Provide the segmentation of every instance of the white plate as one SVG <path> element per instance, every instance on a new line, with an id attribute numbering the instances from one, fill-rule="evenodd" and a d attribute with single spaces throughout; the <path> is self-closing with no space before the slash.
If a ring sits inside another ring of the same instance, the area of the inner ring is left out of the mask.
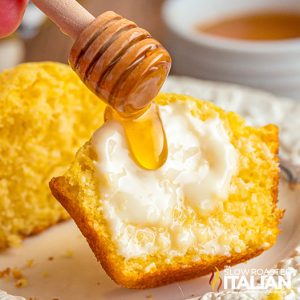
<path id="1" fill-rule="evenodd" d="M 0 254 L 0 270 L 9 267 L 16 267 L 22 270 L 29 283 L 28 287 L 16 288 L 13 281 L 0 280 L 0 288 L 12 294 L 21 295 L 27 298 L 34 297 L 39 300 L 49 300 L 53 299 L 66 300 L 96 300 L 100 299 L 111 300 L 140 300 L 144 299 L 167 300 L 181 300 L 194 296 L 200 296 L 207 292 L 211 291 L 208 281 L 208 276 L 192 280 L 169 285 L 164 287 L 148 290 L 128 290 L 117 286 L 105 273 L 89 248 L 86 242 L 73 222 L 69 221 L 58 225 L 39 235 L 26 239 L 20 248 L 8 250 Z M 300 225 L 298 213 L 300 209 L 300 191 L 292 191 L 286 182 L 281 181 L 279 206 L 287 210 L 281 226 L 282 231 L 275 246 L 257 258 L 250 260 L 247 264 L 247 268 L 270 268 L 282 259 L 290 255 L 293 250 L 300 242 Z M 229 86 L 186 79 L 171 78 L 164 88 L 179 92 L 191 93 L 199 97 L 199 92 L 205 98 L 214 94 L 219 101 L 223 90 L 224 99 L 228 98 Z M 240 99 L 255 99 L 256 95 L 260 100 L 262 93 L 234 86 L 233 90 L 240 95 Z M 25 267 L 27 261 L 33 259 L 33 267 Z M 265 97 L 274 101 L 273 96 Z M 246 264 L 237 267 L 244 268 Z M 237 98 L 233 94 L 231 99 Z"/>

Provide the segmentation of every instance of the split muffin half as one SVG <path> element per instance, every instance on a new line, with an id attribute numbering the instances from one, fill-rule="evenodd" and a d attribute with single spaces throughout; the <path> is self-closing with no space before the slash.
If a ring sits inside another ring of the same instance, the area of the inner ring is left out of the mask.
<path id="1" fill-rule="evenodd" d="M 168 141 L 169 153 L 167 161 L 160 169 L 153 171 L 144 170 L 137 165 L 132 158 L 121 126 L 114 121 L 107 121 L 78 152 L 75 160 L 69 169 L 63 176 L 51 179 L 50 186 L 53 194 L 71 215 L 86 238 L 95 255 L 111 278 L 120 285 L 130 288 L 146 288 L 158 286 L 207 274 L 216 268 L 221 269 L 225 266 L 237 264 L 258 255 L 273 245 L 279 232 L 278 225 L 284 213 L 276 207 L 277 200 L 279 175 L 278 156 L 278 128 L 274 125 L 257 128 L 247 126 L 242 118 L 232 112 L 226 112 L 211 103 L 181 95 L 171 94 L 161 94 L 155 100 L 159 106 Z"/>

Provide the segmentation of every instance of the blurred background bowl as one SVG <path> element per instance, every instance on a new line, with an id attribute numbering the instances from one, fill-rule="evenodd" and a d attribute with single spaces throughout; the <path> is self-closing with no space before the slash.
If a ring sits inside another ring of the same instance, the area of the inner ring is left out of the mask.
<path id="1" fill-rule="evenodd" d="M 247 41 L 222 38 L 197 31 L 196 26 L 202 23 L 207 23 L 233 16 L 258 12 L 300 12 L 300 5 L 299 0 L 253 0 L 249 1 L 233 0 L 228 1 L 220 0 L 167 0 L 163 7 L 163 18 L 168 28 L 168 32 L 166 44 L 174 59 L 173 70 L 174 74 L 182 74 L 205 79 L 237 83 L 267 90 L 279 95 L 288 96 L 300 100 L 300 39 L 296 39 L 272 41 Z"/>

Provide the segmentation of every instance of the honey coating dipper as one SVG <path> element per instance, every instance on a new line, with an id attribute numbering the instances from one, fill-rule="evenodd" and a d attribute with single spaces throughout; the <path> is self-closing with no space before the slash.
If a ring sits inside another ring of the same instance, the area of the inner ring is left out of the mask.
<path id="1" fill-rule="evenodd" d="M 151 104 L 152 99 L 157 95 L 170 70 L 171 64 L 170 56 L 163 46 L 157 41 L 145 30 L 137 26 L 134 22 L 130 21 L 111 11 L 106 12 L 95 18 L 74 0 L 33 0 L 36 6 L 46 13 L 64 32 L 75 40 L 69 59 L 70 65 L 88 87 L 105 102 L 109 104 L 105 114 L 106 121 L 113 120 L 118 122 L 123 127 L 131 155 L 137 164 L 146 169 L 153 170 L 162 166 L 168 157 L 168 148 L 164 129 L 160 117 L 158 108 L 155 104 Z"/>
<path id="2" fill-rule="evenodd" d="M 168 74 L 171 66 L 171 59 L 169 54 L 159 42 L 152 38 L 149 33 L 132 22 L 111 11 L 106 12 L 95 18 L 74 0 L 33 0 L 33 3 L 52 19 L 61 29 L 65 33 L 75 40 L 69 59 L 70 65 L 88 87 L 102 99 L 118 111 L 126 114 L 135 112 L 145 108 L 158 93 Z"/>

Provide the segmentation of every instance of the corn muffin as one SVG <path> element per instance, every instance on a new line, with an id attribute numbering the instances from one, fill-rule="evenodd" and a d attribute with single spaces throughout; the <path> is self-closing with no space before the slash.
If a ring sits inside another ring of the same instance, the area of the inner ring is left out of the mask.
<path id="1" fill-rule="evenodd" d="M 242 118 L 232 112 L 226 112 L 211 103 L 176 94 L 161 94 L 155 99 L 159 106 L 168 142 L 169 154 L 166 163 L 158 170 L 148 171 L 141 168 L 133 161 L 122 128 L 116 121 L 109 121 L 97 130 L 89 141 L 78 152 L 75 160 L 69 169 L 63 176 L 51 179 L 50 186 L 53 194 L 68 211 L 86 238 L 91 248 L 107 273 L 116 283 L 129 288 L 150 288 L 207 274 L 214 270 L 245 261 L 262 253 L 273 245 L 279 232 L 278 225 L 284 213 L 276 207 L 279 175 L 278 156 L 278 128 L 274 125 L 257 128 L 247 126 Z"/>
<path id="2" fill-rule="evenodd" d="M 37 233 L 55 223 L 68 218 L 68 214 L 63 208 L 52 196 L 47 183 L 52 177 L 61 173 L 72 160 L 76 151 L 103 122 L 103 113 L 104 105 L 81 82 L 73 71 L 66 65 L 55 63 L 31 63 L 23 64 L 0 74 L 0 249 L 19 243 L 22 237 Z"/>

